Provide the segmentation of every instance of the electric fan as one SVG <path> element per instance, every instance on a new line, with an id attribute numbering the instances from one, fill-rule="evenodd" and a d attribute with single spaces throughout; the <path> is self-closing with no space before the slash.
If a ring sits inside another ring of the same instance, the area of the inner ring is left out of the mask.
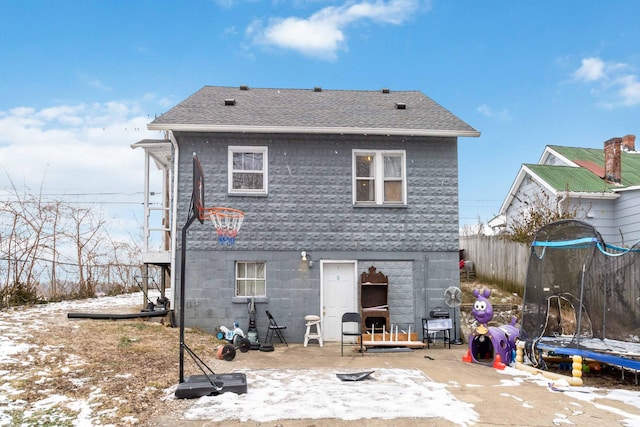
<path id="1" fill-rule="evenodd" d="M 460 289 L 454 286 L 450 286 L 445 290 L 444 294 L 444 298 L 445 302 L 448 306 L 453 308 L 453 319 L 454 339 L 451 344 L 459 345 L 463 343 L 458 337 L 458 332 L 456 322 L 456 308 L 459 307 L 462 301 L 462 293 Z"/>

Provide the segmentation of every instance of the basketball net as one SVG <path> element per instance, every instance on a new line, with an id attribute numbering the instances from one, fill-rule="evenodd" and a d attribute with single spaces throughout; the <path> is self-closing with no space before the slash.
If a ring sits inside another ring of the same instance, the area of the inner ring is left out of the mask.
<path id="1" fill-rule="evenodd" d="M 206 209 L 209 217 L 216 229 L 218 237 L 219 244 L 226 246 L 234 245 L 235 239 L 241 227 L 244 217 L 244 212 L 235 209 L 215 207 Z"/>

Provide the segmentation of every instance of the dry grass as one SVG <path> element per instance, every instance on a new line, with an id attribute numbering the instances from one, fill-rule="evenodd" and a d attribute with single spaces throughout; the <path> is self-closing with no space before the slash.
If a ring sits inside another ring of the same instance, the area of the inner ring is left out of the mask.
<path id="1" fill-rule="evenodd" d="M 97 423 L 119 425 L 136 422 L 141 426 L 149 416 L 170 410 L 166 401 L 167 389 L 179 382 L 179 330 L 161 325 L 156 321 L 132 320 L 64 320 L 47 323 L 32 331 L 25 341 L 32 345 L 28 353 L 22 355 L 26 363 L 17 363 L 10 365 L 11 388 L 23 391 L 15 398 L 25 401 L 27 407 L 37 407 L 36 403 L 50 396 L 57 396 L 71 401 L 85 399 L 92 410 L 91 418 Z M 185 341 L 204 360 L 216 359 L 216 350 L 220 343 L 216 338 L 197 330 L 187 330 Z M 25 415 L 42 425 L 42 419 L 51 418 L 51 425 L 65 425 L 64 420 L 68 418 L 70 423 L 76 416 L 71 409 L 65 414 L 64 405 L 55 407 Z M 200 373 L 189 358 L 185 355 L 185 375 Z M 13 424 L 30 423 L 29 418 L 15 412 Z"/>
<path id="2" fill-rule="evenodd" d="M 460 286 L 462 293 L 462 300 L 463 304 L 473 304 L 476 299 L 472 293 L 474 289 L 482 290 L 482 289 L 487 288 L 491 290 L 491 295 L 489 299 L 493 305 L 503 304 L 522 305 L 522 296 L 503 290 L 496 286 L 489 285 L 479 282 L 474 281 L 472 282 L 467 282 L 461 281 Z"/>

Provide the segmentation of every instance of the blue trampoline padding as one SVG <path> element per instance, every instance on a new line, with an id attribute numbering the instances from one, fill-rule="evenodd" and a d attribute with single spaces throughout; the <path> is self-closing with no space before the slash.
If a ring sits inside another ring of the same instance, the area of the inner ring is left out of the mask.
<path id="1" fill-rule="evenodd" d="M 539 247 L 572 247 L 572 246 L 588 244 L 589 243 L 594 244 L 598 242 L 597 238 L 593 237 L 588 237 L 579 239 L 560 241 L 534 241 L 530 246 Z"/>
<path id="2" fill-rule="evenodd" d="M 587 350 L 568 347 L 559 347 L 550 345 L 540 342 L 536 344 L 536 349 L 547 351 L 559 355 L 572 356 L 576 355 L 611 365 L 623 367 L 635 370 L 640 370 L 640 360 L 627 358 L 617 354 L 608 354 Z"/>

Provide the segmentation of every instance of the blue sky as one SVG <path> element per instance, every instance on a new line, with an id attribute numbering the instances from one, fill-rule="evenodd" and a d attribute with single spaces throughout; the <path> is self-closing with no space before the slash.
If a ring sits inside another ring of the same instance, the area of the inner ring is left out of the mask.
<path id="1" fill-rule="evenodd" d="M 302 88 L 420 90 L 481 132 L 481 137 L 459 139 L 460 226 L 488 221 L 498 210 L 522 163 L 536 163 L 548 144 L 599 148 L 610 137 L 640 133 L 640 2 L 633 0 L 498 1 L 486 0 L 379 1 L 271 0 L 114 1 L 16 0 L 0 2 L 0 192 L 10 187 L 9 176 L 16 185 L 84 200 L 107 202 L 107 215 L 125 222 L 141 216 L 143 154 L 129 145 L 143 138 L 162 136 L 146 130 L 146 123 L 205 85 Z"/>

